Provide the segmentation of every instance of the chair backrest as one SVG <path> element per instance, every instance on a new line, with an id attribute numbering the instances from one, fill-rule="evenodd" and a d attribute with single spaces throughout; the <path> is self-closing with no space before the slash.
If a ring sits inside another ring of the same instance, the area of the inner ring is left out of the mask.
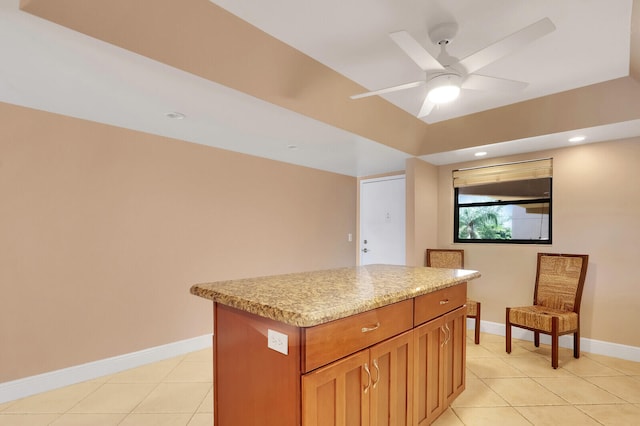
<path id="1" fill-rule="evenodd" d="M 427 267 L 448 268 L 460 269 L 464 267 L 464 250 L 444 249 L 427 249 L 425 263 Z"/>
<path id="2" fill-rule="evenodd" d="M 550 308 L 579 313 L 581 300 L 588 263 L 588 255 L 566 254 L 538 253 L 536 281 L 534 295 L 534 304 Z"/>

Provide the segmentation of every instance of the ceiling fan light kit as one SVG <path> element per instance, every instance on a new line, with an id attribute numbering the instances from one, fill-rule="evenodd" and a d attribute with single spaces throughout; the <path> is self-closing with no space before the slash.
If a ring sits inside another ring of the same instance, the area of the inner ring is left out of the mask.
<path id="1" fill-rule="evenodd" d="M 429 91 L 428 89 L 427 99 L 434 104 L 441 104 L 450 102 L 458 98 L 461 90 L 461 76 L 454 74 L 442 74 L 434 77 L 428 82 Z"/>
<path id="2" fill-rule="evenodd" d="M 446 48 L 456 34 L 458 28 L 456 23 L 445 23 L 435 26 L 428 34 L 433 43 L 440 46 L 441 51 L 436 59 L 415 39 L 406 31 L 399 31 L 388 34 L 391 38 L 425 73 L 427 79 L 351 96 L 351 99 L 355 99 L 384 94 L 416 87 L 427 84 L 428 93 L 417 116 L 422 117 L 429 115 L 436 105 L 453 101 L 460 95 L 461 89 L 502 91 L 521 90 L 528 86 L 523 82 L 475 74 L 476 71 L 531 43 L 556 29 L 550 18 L 544 18 L 495 42 L 461 60 L 449 55 Z"/>

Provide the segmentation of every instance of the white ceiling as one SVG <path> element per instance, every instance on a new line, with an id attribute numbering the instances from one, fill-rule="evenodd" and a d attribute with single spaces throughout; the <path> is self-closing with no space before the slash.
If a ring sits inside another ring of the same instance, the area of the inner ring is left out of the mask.
<path id="1" fill-rule="evenodd" d="M 43 20 L 18 10 L 18 0 L 0 0 L 0 101 L 203 144 L 354 176 L 362 176 L 402 169 L 410 155 L 271 104 Z M 521 93 L 506 94 L 466 91 L 459 100 L 431 114 L 429 121 L 439 121 L 628 75 L 631 0 L 537 0 L 444 0 L 375 0 L 325 1 L 273 0 L 262 2 L 247 0 L 215 0 L 217 4 L 371 90 L 424 78 L 420 69 L 388 38 L 388 32 L 406 29 L 435 54 L 437 49 L 427 43 L 427 27 L 451 18 L 460 26 L 449 53 L 461 58 L 547 15 L 558 29 L 524 49 L 483 69 L 482 74 L 529 82 L 530 86 Z M 566 143 L 566 134 L 502 143 L 485 148 L 490 157 L 549 148 Z M 640 135 L 640 120 L 600 129 L 582 129 L 590 142 Z M 419 88 L 388 95 L 387 100 L 415 115 L 424 95 Z M 472 149 L 421 157 L 437 165 L 473 159 Z M 187 115 L 184 120 L 171 120 L 164 114 L 175 110 Z"/>

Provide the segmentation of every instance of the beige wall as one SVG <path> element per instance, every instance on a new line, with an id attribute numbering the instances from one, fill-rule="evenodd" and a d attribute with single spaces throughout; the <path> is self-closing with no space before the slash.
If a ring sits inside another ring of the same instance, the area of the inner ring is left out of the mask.
<path id="1" fill-rule="evenodd" d="M 189 287 L 195 282 L 355 265 L 355 242 L 347 243 L 347 235 L 356 231 L 356 178 L 343 176 L 5 104 L 0 104 L 2 127 L 0 133 L 0 287 L 0 382 L 11 380 L 210 333 L 212 313 L 211 302 L 189 295 Z"/>
<path id="2" fill-rule="evenodd" d="M 413 158 L 406 161 L 407 208 L 406 217 L 406 264 L 410 266 L 424 266 L 425 256 L 425 248 L 437 247 L 438 225 L 438 168 L 417 158 Z"/>
<path id="3" fill-rule="evenodd" d="M 469 294 L 483 303 L 483 320 L 504 324 L 505 307 L 531 303 L 535 273 L 535 255 L 540 251 L 590 254 L 590 260 L 582 304 L 582 337 L 640 347 L 640 340 L 637 325 L 640 321 L 640 297 L 636 264 L 640 258 L 640 228 L 638 224 L 640 212 L 640 138 L 628 140 L 591 144 L 518 156 L 439 167 L 439 194 L 438 243 L 441 248 L 452 247 L 465 249 L 465 267 L 481 271 L 483 277 L 470 283 Z M 451 182 L 451 171 L 457 168 L 553 156 L 554 165 L 553 190 L 553 245 L 453 244 L 453 192 Z"/>

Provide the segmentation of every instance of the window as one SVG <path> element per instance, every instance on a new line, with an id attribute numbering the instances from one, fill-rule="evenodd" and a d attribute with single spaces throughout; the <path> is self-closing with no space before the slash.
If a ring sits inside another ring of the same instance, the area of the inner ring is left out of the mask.
<path id="1" fill-rule="evenodd" d="M 552 159 L 547 159 L 478 168 L 457 170 L 453 172 L 455 197 L 454 201 L 454 242 L 517 243 L 551 244 L 552 168 Z"/>

